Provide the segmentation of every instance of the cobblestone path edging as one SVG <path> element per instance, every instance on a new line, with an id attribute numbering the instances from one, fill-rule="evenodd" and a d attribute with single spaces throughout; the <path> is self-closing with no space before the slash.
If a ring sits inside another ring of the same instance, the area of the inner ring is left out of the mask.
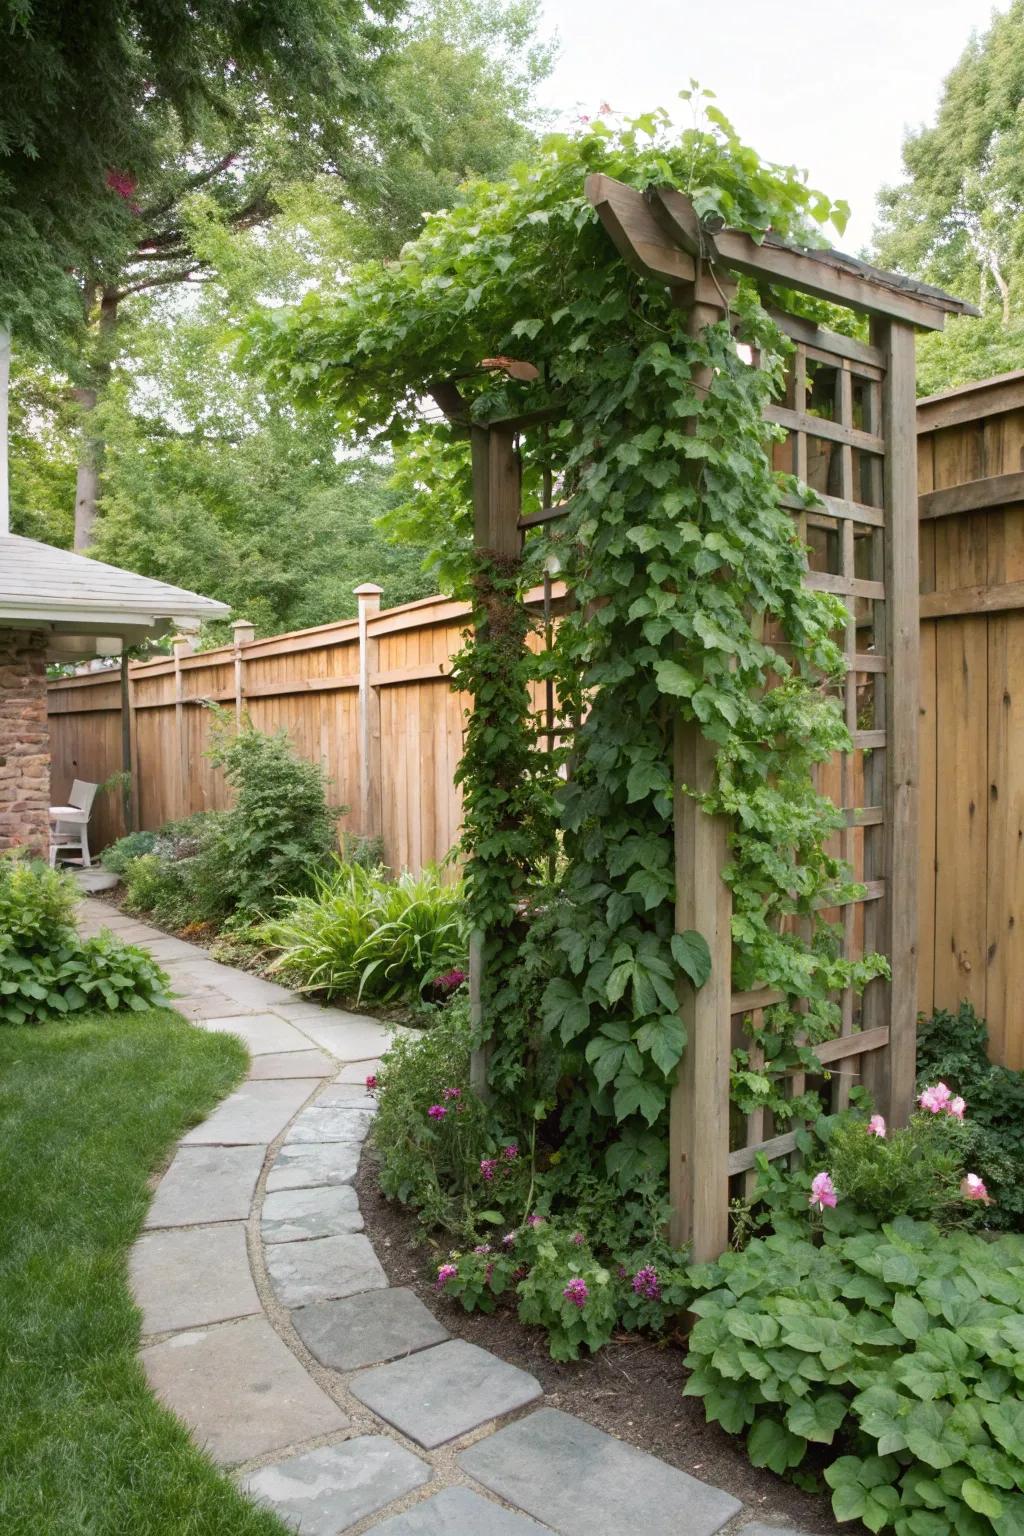
<path id="1" fill-rule="evenodd" d="M 353 1181 L 375 1107 L 363 1084 L 384 1050 L 388 1031 L 374 1019 L 309 1003 L 284 988 L 214 961 L 203 951 L 88 898 L 79 910 L 84 933 L 107 928 L 150 951 L 172 976 L 176 1007 L 199 1027 L 238 1034 L 251 1054 L 247 1080 L 181 1140 L 156 1192 L 130 1261 L 131 1285 L 143 1318 L 142 1360 L 152 1389 L 249 1496 L 268 1505 L 305 1536 L 594 1536 L 797 1536 L 789 1528 L 759 1524 L 737 1499 L 545 1403 L 535 1377 L 448 1333 L 411 1290 L 391 1287 L 366 1235 Z"/>

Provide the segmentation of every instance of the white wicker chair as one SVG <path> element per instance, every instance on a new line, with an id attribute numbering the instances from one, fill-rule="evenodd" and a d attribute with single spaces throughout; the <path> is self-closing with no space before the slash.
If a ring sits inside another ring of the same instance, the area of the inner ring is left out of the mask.
<path id="1" fill-rule="evenodd" d="M 51 822 L 49 856 L 50 866 L 55 868 L 59 854 L 69 849 L 76 855 L 69 862 L 80 863 L 83 868 L 92 867 L 88 841 L 88 825 L 94 800 L 99 788 L 97 784 L 74 780 L 66 805 L 50 806 L 49 814 Z"/>

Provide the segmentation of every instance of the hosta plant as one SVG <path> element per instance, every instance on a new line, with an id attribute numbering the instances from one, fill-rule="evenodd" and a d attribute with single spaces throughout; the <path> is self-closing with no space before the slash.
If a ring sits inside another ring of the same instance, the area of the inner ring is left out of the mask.
<path id="1" fill-rule="evenodd" d="M 745 1433 L 751 1461 L 781 1474 L 802 1466 L 810 1448 L 831 1447 L 834 1454 L 825 1471 L 836 1518 L 907 1536 L 1019 1536 L 1024 1526 L 1024 1240 L 1013 1235 L 991 1240 L 967 1231 L 945 1232 L 902 1215 L 878 1230 L 850 1231 L 856 1221 L 840 1205 L 824 1213 L 822 1241 L 815 1241 L 804 1225 L 783 1218 L 774 1234 L 689 1273 L 697 1292 L 686 1393 L 703 1397 L 707 1416 L 734 1434 Z"/>

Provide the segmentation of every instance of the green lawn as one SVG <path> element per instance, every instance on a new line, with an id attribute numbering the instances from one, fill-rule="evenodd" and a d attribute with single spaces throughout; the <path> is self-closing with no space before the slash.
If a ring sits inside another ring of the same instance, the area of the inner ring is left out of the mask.
<path id="1" fill-rule="evenodd" d="M 89 1016 L 77 1022 L 32 1028 L 0 1027 L 0 1532 L 13 1536 L 285 1536 L 278 1520 L 251 1507 L 150 1395 L 135 1356 L 140 1321 L 126 1285 L 126 1254 L 142 1222 L 148 1201 L 147 1179 L 188 1126 L 201 1120 L 243 1074 L 246 1056 L 236 1040 L 195 1030 L 169 1011 Z"/>

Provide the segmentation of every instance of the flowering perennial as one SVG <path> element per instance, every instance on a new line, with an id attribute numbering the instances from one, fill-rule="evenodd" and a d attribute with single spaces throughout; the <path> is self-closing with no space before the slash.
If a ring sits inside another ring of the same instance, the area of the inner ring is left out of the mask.
<path id="1" fill-rule="evenodd" d="M 656 1269 L 652 1266 L 646 1265 L 637 1271 L 632 1281 L 632 1288 L 635 1294 L 642 1296 L 647 1300 L 658 1301 L 661 1297 L 661 1289 Z"/>
<path id="2" fill-rule="evenodd" d="M 562 1293 L 565 1299 L 581 1309 L 586 1303 L 589 1296 L 589 1291 L 584 1279 L 577 1277 L 571 1278 Z"/>
<path id="3" fill-rule="evenodd" d="M 873 1114 L 868 1122 L 867 1129 L 868 1133 L 877 1137 L 884 1139 L 886 1136 L 886 1122 L 883 1116 L 879 1114 Z"/>
<path id="4" fill-rule="evenodd" d="M 446 1117 L 447 1110 L 444 1106 L 436 1104 L 429 1107 L 427 1112 L 429 1117 L 436 1120 L 440 1120 Z"/>
<path id="5" fill-rule="evenodd" d="M 444 1289 L 448 1282 L 458 1274 L 458 1265 L 451 1263 L 445 1263 L 439 1267 L 435 1284 L 435 1288 L 439 1291 Z"/>
<path id="6" fill-rule="evenodd" d="M 812 1207 L 816 1205 L 821 1212 L 826 1206 L 834 1208 L 837 1204 L 837 1195 L 830 1174 L 823 1170 L 812 1180 L 809 1203 Z"/>
<path id="7" fill-rule="evenodd" d="M 961 1182 L 960 1189 L 965 1199 L 989 1203 L 990 1199 L 986 1186 L 981 1177 L 973 1173 L 968 1173 Z"/>
<path id="8" fill-rule="evenodd" d="M 963 1120 L 967 1102 L 960 1096 L 954 1096 L 946 1083 L 940 1082 L 924 1089 L 917 1101 L 921 1108 L 934 1114 L 947 1113 L 958 1119 Z"/>

